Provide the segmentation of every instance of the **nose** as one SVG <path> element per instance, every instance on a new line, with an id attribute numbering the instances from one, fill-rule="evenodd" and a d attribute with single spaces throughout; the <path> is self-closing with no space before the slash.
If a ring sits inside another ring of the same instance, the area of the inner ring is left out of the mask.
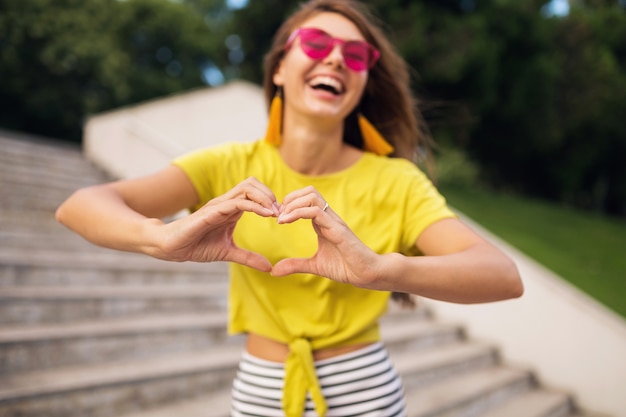
<path id="1" fill-rule="evenodd" d="M 344 57 L 342 51 L 342 44 L 339 42 L 335 42 L 331 51 L 328 56 L 324 60 L 324 64 L 331 64 L 340 68 L 345 67 Z"/>

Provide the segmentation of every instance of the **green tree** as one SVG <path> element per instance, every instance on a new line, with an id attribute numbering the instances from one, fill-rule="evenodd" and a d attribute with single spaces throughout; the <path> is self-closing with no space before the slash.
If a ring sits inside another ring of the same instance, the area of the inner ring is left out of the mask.
<path id="1" fill-rule="evenodd" d="M 558 196 L 561 200 L 582 207 L 622 215 L 626 215 L 626 168 L 623 161 L 626 150 L 626 125 L 622 119 L 626 111 L 626 14 L 615 2 L 609 6 L 592 9 L 576 9 L 568 18 L 563 20 L 556 31 L 555 39 L 559 47 L 557 53 L 563 65 L 563 72 L 557 83 L 559 94 L 557 106 L 565 140 L 558 152 L 557 164 L 551 173 L 560 189 Z"/>
<path id="2" fill-rule="evenodd" d="M 128 94 L 127 87 L 122 81 L 124 72 L 130 64 L 125 54 L 117 48 L 114 39 L 108 35 L 117 20 L 115 3 L 109 0 L 96 0 L 85 2 L 78 0 L 5 0 L 0 7 L 0 62 L 0 79 L 0 104 L 4 110 L 0 116 L 0 122 L 6 127 L 62 137 L 69 135 L 75 137 L 79 135 L 81 118 L 85 113 L 107 107 L 115 103 L 117 98 Z"/>
<path id="3" fill-rule="evenodd" d="M 240 67 L 240 77 L 261 84 L 263 75 L 263 58 L 270 48 L 273 36 L 283 22 L 301 2 L 297 0 L 266 0 L 262 1 L 251 1 L 247 7 L 233 13 L 233 17 L 228 31 L 241 37 L 242 47 L 247 57 Z"/>
<path id="4" fill-rule="evenodd" d="M 83 120 L 86 115 L 203 85 L 202 68 L 211 57 L 220 53 L 219 47 L 220 41 L 198 13 L 189 5 L 162 0 L 131 0 L 124 2 L 113 0 L 5 0 L 0 7 L 0 79 L 0 105 L 5 109 L 0 116 L 0 124 L 9 128 L 76 140 L 80 140 Z"/>
<path id="5" fill-rule="evenodd" d="M 622 119 L 626 111 L 626 9 L 624 1 L 590 0 L 573 2 L 569 16 L 548 19 L 540 13 L 547 0 L 493 0 L 485 3 L 473 0 L 367 0 L 395 45 L 414 70 L 413 85 L 437 142 L 462 152 L 456 158 L 480 166 L 479 178 L 492 188 L 536 196 L 603 212 L 626 216 L 626 169 L 622 159 L 626 152 L 626 125 Z M 240 78 L 261 83 L 263 58 L 279 25 L 299 4 L 301 0 L 274 0 L 252 1 L 243 10 L 231 10 L 224 0 L 4 0 L 0 5 L 0 106 L 0 125 L 15 129 L 80 140 L 82 119 L 89 114 L 202 86 L 206 68 L 221 69 L 225 80 Z"/>
<path id="6" fill-rule="evenodd" d="M 617 155 L 624 155 L 626 133 L 618 115 L 625 114 L 626 76 L 623 60 L 625 14 L 616 6 L 595 9 L 575 10 L 568 17 L 557 19 L 538 19 L 515 12 L 516 17 L 506 15 L 512 10 L 498 10 L 499 20 L 489 18 L 491 35 L 504 42 L 498 71 L 497 97 L 492 106 L 486 106 L 471 134 L 469 150 L 480 161 L 486 181 L 497 188 L 514 190 L 526 195 L 533 195 L 583 208 L 620 215 L 626 214 L 626 173 Z"/>
<path id="7" fill-rule="evenodd" d="M 580 207 L 621 215 L 625 214 L 626 196 L 624 192 L 626 177 L 620 155 L 624 156 L 625 125 L 618 120 L 626 113 L 624 88 L 626 73 L 624 69 L 626 30 L 624 9 L 615 2 L 598 2 L 583 9 L 574 8 L 569 17 L 547 19 L 540 15 L 544 1 L 442 2 L 375 1 L 385 20 L 389 22 L 397 46 L 416 71 L 416 87 L 437 142 L 465 150 L 480 165 L 483 182 L 496 189 L 536 196 Z"/>
<path id="8" fill-rule="evenodd" d="M 130 64 L 126 70 L 125 81 L 128 91 L 123 101 L 132 103 L 187 90 L 203 85 L 202 76 L 202 69 L 211 62 L 219 60 L 219 56 L 224 54 L 223 36 L 220 32 L 221 27 L 211 27 L 191 5 L 172 2 L 165 0 L 133 0 L 120 3 L 119 8 L 123 17 L 118 23 L 118 28 L 112 33 L 120 49 L 128 58 Z"/>

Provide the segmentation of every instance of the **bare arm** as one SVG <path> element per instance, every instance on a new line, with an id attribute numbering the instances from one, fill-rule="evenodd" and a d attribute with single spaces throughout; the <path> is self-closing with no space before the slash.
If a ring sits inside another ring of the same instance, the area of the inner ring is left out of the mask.
<path id="1" fill-rule="evenodd" d="M 397 254 L 385 255 L 382 268 L 388 272 L 382 275 L 377 285 L 393 288 L 393 290 L 412 293 L 439 300 L 460 303 L 473 303 L 494 301 L 518 297 L 523 294 L 523 285 L 517 268 L 511 259 L 460 221 L 456 219 L 446 219 L 437 222 L 427 228 L 418 239 L 416 245 L 425 256 L 408 257 Z"/>
<path id="2" fill-rule="evenodd" d="M 232 233 L 238 220 L 245 211 L 252 212 L 264 217 L 278 216 L 278 208 L 274 195 L 269 189 L 254 178 L 248 178 L 223 195 L 212 200 L 192 214 L 166 224 L 160 218 L 177 212 L 198 202 L 198 196 L 186 174 L 177 166 L 171 166 L 155 174 L 137 179 L 116 182 L 78 190 L 59 207 L 56 213 L 57 220 L 88 240 L 95 244 L 113 249 L 141 253 L 165 260 L 206 262 L 217 261 L 232 261 L 265 271 L 272 269 L 269 261 L 260 255 L 237 247 L 232 238 Z"/>
<path id="3" fill-rule="evenodd" d="M 338 215 L 330 208 L 323 210 L 326 201 L 311 187 L 293 193 L 285 199 L 279 222 L 289 223 L 304 218 L 311 219 L 318 238 L 318 251 L 313 257 L 305 259 L 286 259 L 277 263 L 272 271 L 274 275 L 280 276 L 298 272 L 306 272 L 324 276 L 339 282 L 349 283 L 363 288 L 410 293 L 439 300 L 461 303 L 474 303 L 500 300 L 522 296 L 523 286 L 517 268 L 507 256 L 457 219 L 450 218 L 438 221 L 426 228 L 416 242 L 416 246 L 424 256 L 407 256 L 397 253 L 378 255 L 361 242 Z"/>
<path id="4" fill-rule="evenodd" d="M 56 217 L 58 221 L 94 244 L 118 250 L 153 254 L 159 244 L 158 237 L 153 231 L 163 224 L 159 219 L 175 213 L 198 202 L 198 196 L 190 181 L 181 169 L 175 166 L 170 166 L 152 175 L 136 179 L 114 182 L 80 189 L 70 196 L 56 211 Z"/>

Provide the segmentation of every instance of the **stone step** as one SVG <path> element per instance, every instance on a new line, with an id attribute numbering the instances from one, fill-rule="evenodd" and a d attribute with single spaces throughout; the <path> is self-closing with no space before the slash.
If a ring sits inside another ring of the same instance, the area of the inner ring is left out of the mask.
<path id="1" fill-rule="evenodd" d="M 526 371 L 500 366 L 491 366 L 473 370 L 470 372 L 456 373 L 431 385 L 407 389 L 407 405 L 409 412 L 409 417 L 454 416 L 480 416 L 511 399 L 530 390 L 533 384 L 531 375 Z"/>
<path id="2" fill-rule="evenodd" d="M 42 180 L 34 184 L 35 179 L 30 180 L 32 183 L 21 183 L 17 181 L 13 181 L 9 178 L 3 177 L 0 181 L 0 191 L 4 197 L 2 202 L 0 203 L 3 210 L 34 209 L 54 212 L 58 206 L 76 190 L 82 187 L 92 185 L 103 181 L 74 180 L 70 182 L 63 180 L 56 181 Z M 21 178 L 20 181 L 29 181 L 29 178 Z M 17 206 L 22 203 L 21 207 Z"/>
<path id="3" fill-rule="evenodd" d="M 97 172 L 103 172 L 98 169 L 85 157 L 81 145 L 62 142 L 57 142 L 53 140 L 40 141 L 22 140 L 15 140 L 4 138 L 0 135 L 0 157 L 17 164 L 36 165 L 51 163 L 51 166 L 62 169 L 69 167 L 81 167 L 85 170 Z"/>
<path id="4" fill-rule="evenodd" d="M 242 348 L 225 345 L 203 351 L 152 359 L 84 366 L 68 367 L 51 370 L 11 375 L 0 379 L 0 416 L 37 417 L 91 417 L 116 416 L 140 409 L 190 398 L 230 386 Z"/>
<path id="5" fill-rule="evenodd" d="M 434 407 L 426 411 L 422 409 L 413 410 L 412 400 L 409 402 L 409 416 L 448 417 L 452 416 L 477 417 L 582 417 L 578 414 L 572 414 L 569 397 L 562 393 L 558 393 L 534 389 L 507 400 L 503 404 L 485 412 L 485 406 L 476 409 L 470 408 L 458 410 L 442 410 L 442 406 L 437 406 L 436 400 L 431 398 Z M 160 407 L 127 414 L 118 417 L 168 417 L 182 415 L 186 417 L 229 417 L 231 393 L 229 388 L 193 399 L 179 402 Z M 503 374 L 498 378 L 506 382 L 511 381 L 504 374 L 511 370 L 500 369 L 496 371 L 488 370 L 492 374 L 499 372 Z M 525 379 L 525 375 L 512 370 L 510 377 L 520 376 Z M 420 394 L 413 391 L 411 398 Z M 435 394 L 434 388 L 430 393 Z"/>
<path id="6" fill-rule="evenodd" d="M 50 301 L 70 301 L 90 299 L 138 299 L 192 297 L 210 297 L 216 294 L 225 295 L 228 289 L 228 282 L 218 282 L 214 281 L 203 284 L 193 285 L 164 285 L 142 286 L 109 286 L 103 287 L 95 286 L 77 287 L 79 286 L 63 287 L 44 286 L 40 287 L 25 286 L 19 287 L 7 287 L 1 289 L 0 296 L 3 301 L 23 300 Z"/>
<path id="7" fill-rule="evenodd" d="M 64 228 L 60 224 L 55 221 L 54 215 L 54 211 L 47 212 L 20 209 L 21 210 L 0 210 L 0 227 L 4 230 L 14 230 L 29 231 L 36 230 L 42 233 L 48 233 L 57 231 Z"/>
<path id="8" fill-rule="evenodd" d="M 0 325 L 5 326 L 44 323 L 62 323 L 91 320 L 135 317 L 148 314 L 165 314 L 221 311 L 226 309 L 228 281 L 215 281 L 202 284 L 131 286 L 121 286 L 99 287 L 95 286 L 77 287 L 0 287 Z"/>
<path id="9" fill-rule="evenodd" d="M 147 408 L 196 396 L 204 390 L 203 394 L 230 386 L 243 347 L 216 346 L 204 351 L 173 355 L 163 358 L 155 358 L 123 362 L 60 368 L 36 372 L 26 372 L 7 376 L 0 381 L 0 415 L 6 414 L 24 417 L 88 416 L 117 415 L 134 411 L 133 407 Z M 425 352 L 418 354 L 411 352 L 397 352 L 391 356 L 399 371 L 404 377 L 423 378 L 434 381 L 451 376 L 450 367 L 440 354 L 436 360 Z M 468 347 L 455 349 L 446 349 L 448 362 L 459 363 L 468 358 Z M 433 376 L 441 372 L 441 377 Z M 413 377 L 412 373 L 421 374 Z"/>
<path id="10" fill-rule="evenodd" d="M 192 314 L 158 315 L 94 321 L 81 321 L 72 323 L 23 326 L 0 326 L 0 373 L 9 373 L 71 365 L 123 360 L 205 348 L 225 342 L 227 334 L 227 311 L 218 311 L 209 314 L 205 311 Z M 435 322 L 431 320 L 421 320 L 418 315 L 412 320 L 396 320 L 398 314 L 392 314 L 382 321 L 382 333 L 391 351 L 425 349 L 460 340 L 458 327 Z"/>
<path id="11" fill-rule="evenodd" d="M 0 152 L 0 185 L 8 192 L 19 189 L 57 189 L 66 191 L 80 187 L 102 183 L 111 179 L 85 161 L 68 161 L 63 158 L 56 158 L 46 155 L 36 160 L 29 158 L 17 157 Z"/>
<path id="12" fill-rule="evenodd" d="M 71 190 L 64 191 L 45 189 L 37 189 L 27 190 L 20 188 L 15 191 L 5 191 L 11 189 L 0 183 L 0 192 L 3 198 L 0 202 L 0 210 L 35 210 L 52 212 L 71 194 Z"/>
<path id="13" fill-rule="evenodd" d="M 14 249 L 31 250 L 46 250 L 49 248 L 62 249 L 71 253 L 75 250 L 89 250 L 94 251 L 90 244 L 78 235 L 72 233 L 59 224 L 57 228 L 50 226 L 38 230 L 34 229 L 26 230 L 16 225 L 4 227 L 0 232 L 0 242 L 5 245 Z"/>
<path id="14" fill-rule="evenodd" d="M 497 354 L 493 346 L 477 343 L 464 342 L 444 345 L 417 353 L 412 351 L 390 352 L 391 357 L 403 379 L 405 386 L 408 390 L 416 389 L 429 385 L 453 375 L 475 371 L 494 366 L 498 361 Z"/>
<path id="15" fill-rule="evenodd" d="M 215 392 L 209 395 L 204 395 L 200 397 L 163 406 L 123 415 L 117 417 L 170 417 L 174 416 L 195 417 L 230 417 L 231 389 L 227 388 Z"/>
<path id="16" fill-rule="evenodd" d="M 54 248 L 26 251 L 20 248 L 0 246 L 0 265 L 9 266 L 19 266 L 26 267 L 33 266 L 57 268 L 69 267 L 87 269 L 136 270 L 161 271 L 180 272 L 205 272 L 209 274 L 227 271 L 227 264 L 223 262 L 200 263 L 192 262 L 171 262 L 160 260 L 141 254 L 123 252 L 105 249 L 87 244 L 83 250 L 70 252 Z"/>
<path id="17" fill-rule="evenodd" d="M 561 392 L 557 392 L 535 389 L 518 396 L 508 401 L 502 405 L 488 412 L 480 417 L 572 417 L 573 409 L 572 401 L 567 394 Z"/>
<path id="18" fill-rule="evenodd" d="M 8 223 L 25 221 L 24 226 L 30 227 L 32 224 L 39 225 L 43 222 L 50 224 L 55 224 L 54 213 L 51 212 L 44 216 L 43 217 L 39 211 L 34 212 L 30 212 L 27 210 L 20 210 L 12 211 L 8 210 L 0 211 L 0 224 L 5 225 L 5 223 Z"/>
<path id="19" fill-rule="evenodd" d="M 39 188 L 52 187 L 64 190 L 70 189 L 77 186 L 84 186 L 102 183 L 110 179 L 102 173 L 98 171 L 84 162 L 76 164 L 70 163 L 62 158 L 57 159 L 49 158 L 34 162 L 26 160 L 15 159 L 13 156 L 7 155 L 0 152 L 0 174 L 3 183 L 8 185 L 12 184 L 16 187 L 30 187 Z"/>
<path id="20" fill-rule="evenodd" d="M 101 183 L 112 179 L 84 160 L 68 161 L 63 158 L 54 158 L 46 155 L 36 160 L 29 158 L 17 157 L 0 151 L 0 176 L 4 184 L 15 184 L 15 186 L 37 186 L 46 185 L 64 189 L 74 185 L 82 186 Z"/>
<path id="21" fill-rule="evenodd" d="M 146 358 L 194 350 L 206 349 L 215 345 L 228 343 L 235 339 L 226 335 L 226 312 L 181 314 L 169 316 L 155 316 L 66 324 L 43 325 L 17 328 L 13 327 L 0 327 L 0 373 L 7 374 L 81 364 L 92 364 Z"/>
<path id="22" fill-rule="evenodd" d="M 6 158 L 7 162 L 25 163 L 28 165 L 45 163 L 50 162 L 59 167 L 77 166 L 88 172 L 98 172 L 99 170 L 85 158 L 81 148 L 78 144 L 58 141 L 47 138 L 37 138 L 15 132 L 9 132 L 0 130 L 0 158 Z"/>
<path id="23" fill-rule="evenodd" d="M 18 287 L 27 286 L 39 286 L 43 287 L 54 286 L 129 286 L 163 284 L 177 285 L 192 284 L 201 284 L 214 281 L 228 281 L 227 273 L 224 268 L 216 268 L 214 264 L 205 264 L 206 270 L 187 270 L 183 268 L 175 269 L 159 269 L 154 266 L 143 269 L 126 266 L 122 263 L 106 268 L 101 266 L 85 267 L 78 266 L 12 265 L 0 265 L 0 294 L 4 287 L 14 286 Z"/>
<path id="24" fill-rule="evenodd" d="M 465 339 L 462 328 L 456 324 L 453 324 L 417 317 L 398 317 L 401 313 L 397 314 L 391 313 L 381 319 L 381 338 L 385 341 L 388 350 L 392 353 L 404 351 L 420 352 L 437 347 L 459 342 Z"/>
<path id="25" fill-rule="evenodd" d="M 532 390 L 506 402 L 501 406 L 485 413 L 475 413 L 470 410 L 465 413 L 450 414 L 444 411 L 433 414 L 425 414 L 430 417 L 461 416 L 492 417 L 576 417 L 569 412 L 568 399 L 566 395 L 546 391 Z M 143 411 L 130 413 L 118 417 L 169 417 L 174 416 L 197 417 L 229 417 L 231 393 L 229 388 L 214 393 L 197 398 Z M 408 409 L 410 416 L 412 410 Z"/>
<path id="26" fill-rule="evenodd" d="M 0 193 L 3 197 L 0 201 L 0 210 L 33 210 L 53 212 L 70 194 L 78 188 L 107 181 L 109 177 L 99 170 L 84 158 L 78 145 L 72 145 L 47 141 L 11 132 L 0 131 Z"/>

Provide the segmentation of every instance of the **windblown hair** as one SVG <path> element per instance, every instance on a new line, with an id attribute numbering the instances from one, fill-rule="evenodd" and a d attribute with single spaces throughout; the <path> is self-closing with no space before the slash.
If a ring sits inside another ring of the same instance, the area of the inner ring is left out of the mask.
<path id="1" fill-rule="evenodd" d="M 405 60 L 397 53 L 372 14 L 363 4 L 354 0 L 310 0 L 302 5 L 291 17 L 286 20 L 275 34 L 271 48 L 265 57 L 264 66 L 264 90 L 268 107 L 278 88 L 273 82 L 273 76 L 285 53 L 285 45 L 289 36 L 306 20 L 315 15 L 324 12 L 338 13 L 354 23 L 367 41 L 380 51 L 380 58 L 374 67 L 369 70 L 368 81 L 360 103 L 345 120 L 344 141 L 363 150 L 363 142 L 357 122 L 357 113 L 362 113 L 396 149 L 392 156 L 408 159 L 414 162 L 429 162 L 431 145 L 429 133 L 411 89 L 409 68 Z"/>
<path id="2" fill-rule="evenodd" d="M 369 72 L 368 81 L 360 102 L 344 122 L 344 141 L 363 150 L 363 141 L 357 121 L 357 116 L 360 111 L 396 149 L 392 156 L 430 165 L 431 151 L 431 142 L 429 133 L 411 89 L 409 68 L 405 60 L 397 53 L 372 14 L 364 5 L 354 0 L 310 0 L 300 6 L 298 10 L 286 20 L 275 34 L 271 48 L 264 59 L 264 91 L 268 108 L 279 87 L 273 83 L 273 76 L 285 54 L 285 45 L 291 33 L 305 21 L 317 14 L 325 12 L 337 13 L 354 23 L 366 40 L 380 51 L 380 58 Z M 392 298 L 403 306 L 412 308 L 415 304 L 409 294 L 393 292 Z"/>

